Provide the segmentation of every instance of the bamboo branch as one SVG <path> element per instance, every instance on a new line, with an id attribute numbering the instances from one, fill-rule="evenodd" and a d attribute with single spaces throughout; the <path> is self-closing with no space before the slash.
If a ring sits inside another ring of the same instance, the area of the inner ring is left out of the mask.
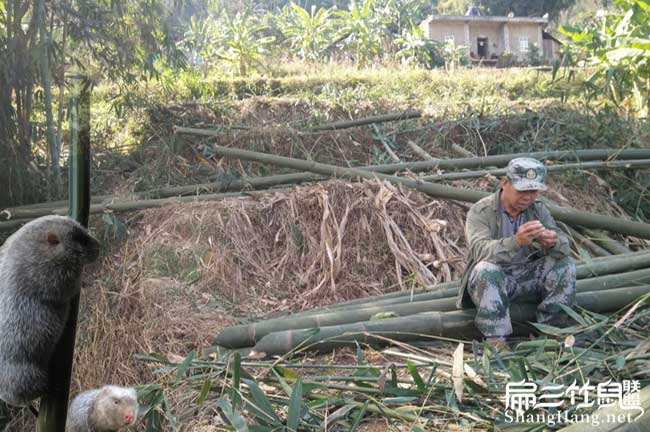
<path id="1" fill-rule="evenodd" d="M 376 137 L 382 144 L 385 150 L 389 155 L 395 162 L 401 162 L 400 158 L 397 155 L 392 149 L 379 129 L 375 124 L 372 124 L 372 127 L 376 135 Z"/>
<path id="2" fill-rule="evenodd" d="M 581 234 L 581 233 L 572 227 L 565 225 L 569 231 L 569 232 L 579 244 L 587 249 L 593 254 L 600 257 L 607 256 L 611 256 L 612 254 Z"/>

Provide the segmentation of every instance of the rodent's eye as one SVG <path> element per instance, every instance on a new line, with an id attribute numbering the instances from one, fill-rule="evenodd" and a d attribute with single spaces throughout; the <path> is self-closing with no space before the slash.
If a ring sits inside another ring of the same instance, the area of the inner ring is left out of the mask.
<path id="1" fill-rule="evenodd" d="M 114 399 L 113 402 L 115 405 L 118 405 L 120 401 L 118 400 L 120 399 Z"/>
<path id="2" fill-rule="evenodd" d="M 50 232 L 47 235 L 47 243 L 53 246 L 58 245 L 60 242 L 60 240 L 56 233 Z"/>

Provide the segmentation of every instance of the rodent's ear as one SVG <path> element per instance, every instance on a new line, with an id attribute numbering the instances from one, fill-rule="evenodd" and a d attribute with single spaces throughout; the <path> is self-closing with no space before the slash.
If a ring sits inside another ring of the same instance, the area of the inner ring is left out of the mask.
<path id="1" fill-rule="evenodd" d="M 56 233 L 52 232 L 48 232 L 47 235 L 47 243 L 53 246 L 57 245 L 60 243 L 60 239 L 58 235 Z"/>

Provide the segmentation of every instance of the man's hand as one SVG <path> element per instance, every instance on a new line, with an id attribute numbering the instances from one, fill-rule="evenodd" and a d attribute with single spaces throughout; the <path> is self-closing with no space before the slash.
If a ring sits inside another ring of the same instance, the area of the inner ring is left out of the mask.
<path id="1" fill-rule="evenodd" d="M 556 244 L 558 237 L 557 233 L 554 231 L 545 229 L 537 238 L 542 247 L 547 248 L 551 248 Z"/>
<path id="2" fill-rule="evenodd" d="M 535 220 L 524 223 L 520 226 L 515 236 L 517 243 L 521 246 L 525 246 L 529 245 L 544 232 L 547 231 L 546 230 L 542 223 L 536 220 Z"/>

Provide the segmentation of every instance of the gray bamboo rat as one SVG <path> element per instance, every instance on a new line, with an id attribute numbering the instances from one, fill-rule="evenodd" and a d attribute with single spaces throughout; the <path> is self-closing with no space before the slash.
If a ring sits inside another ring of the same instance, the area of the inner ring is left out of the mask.
<path id="1" fill-rule="evenodd" d="M 80 276 L 83 266 L 96 260 L 99 253 L 99 244 L 82 225 L 70 218 L 59 216 L 45 216 L 29 222 L 8 238 L 0 250 L 0 399 L 12 405 L 23 406 L 46 393 L 49 384 L 48 367 L 55 347 L 61 336 L 68 317 L 70 300 L 79 292 L 76 281 Z"/>

